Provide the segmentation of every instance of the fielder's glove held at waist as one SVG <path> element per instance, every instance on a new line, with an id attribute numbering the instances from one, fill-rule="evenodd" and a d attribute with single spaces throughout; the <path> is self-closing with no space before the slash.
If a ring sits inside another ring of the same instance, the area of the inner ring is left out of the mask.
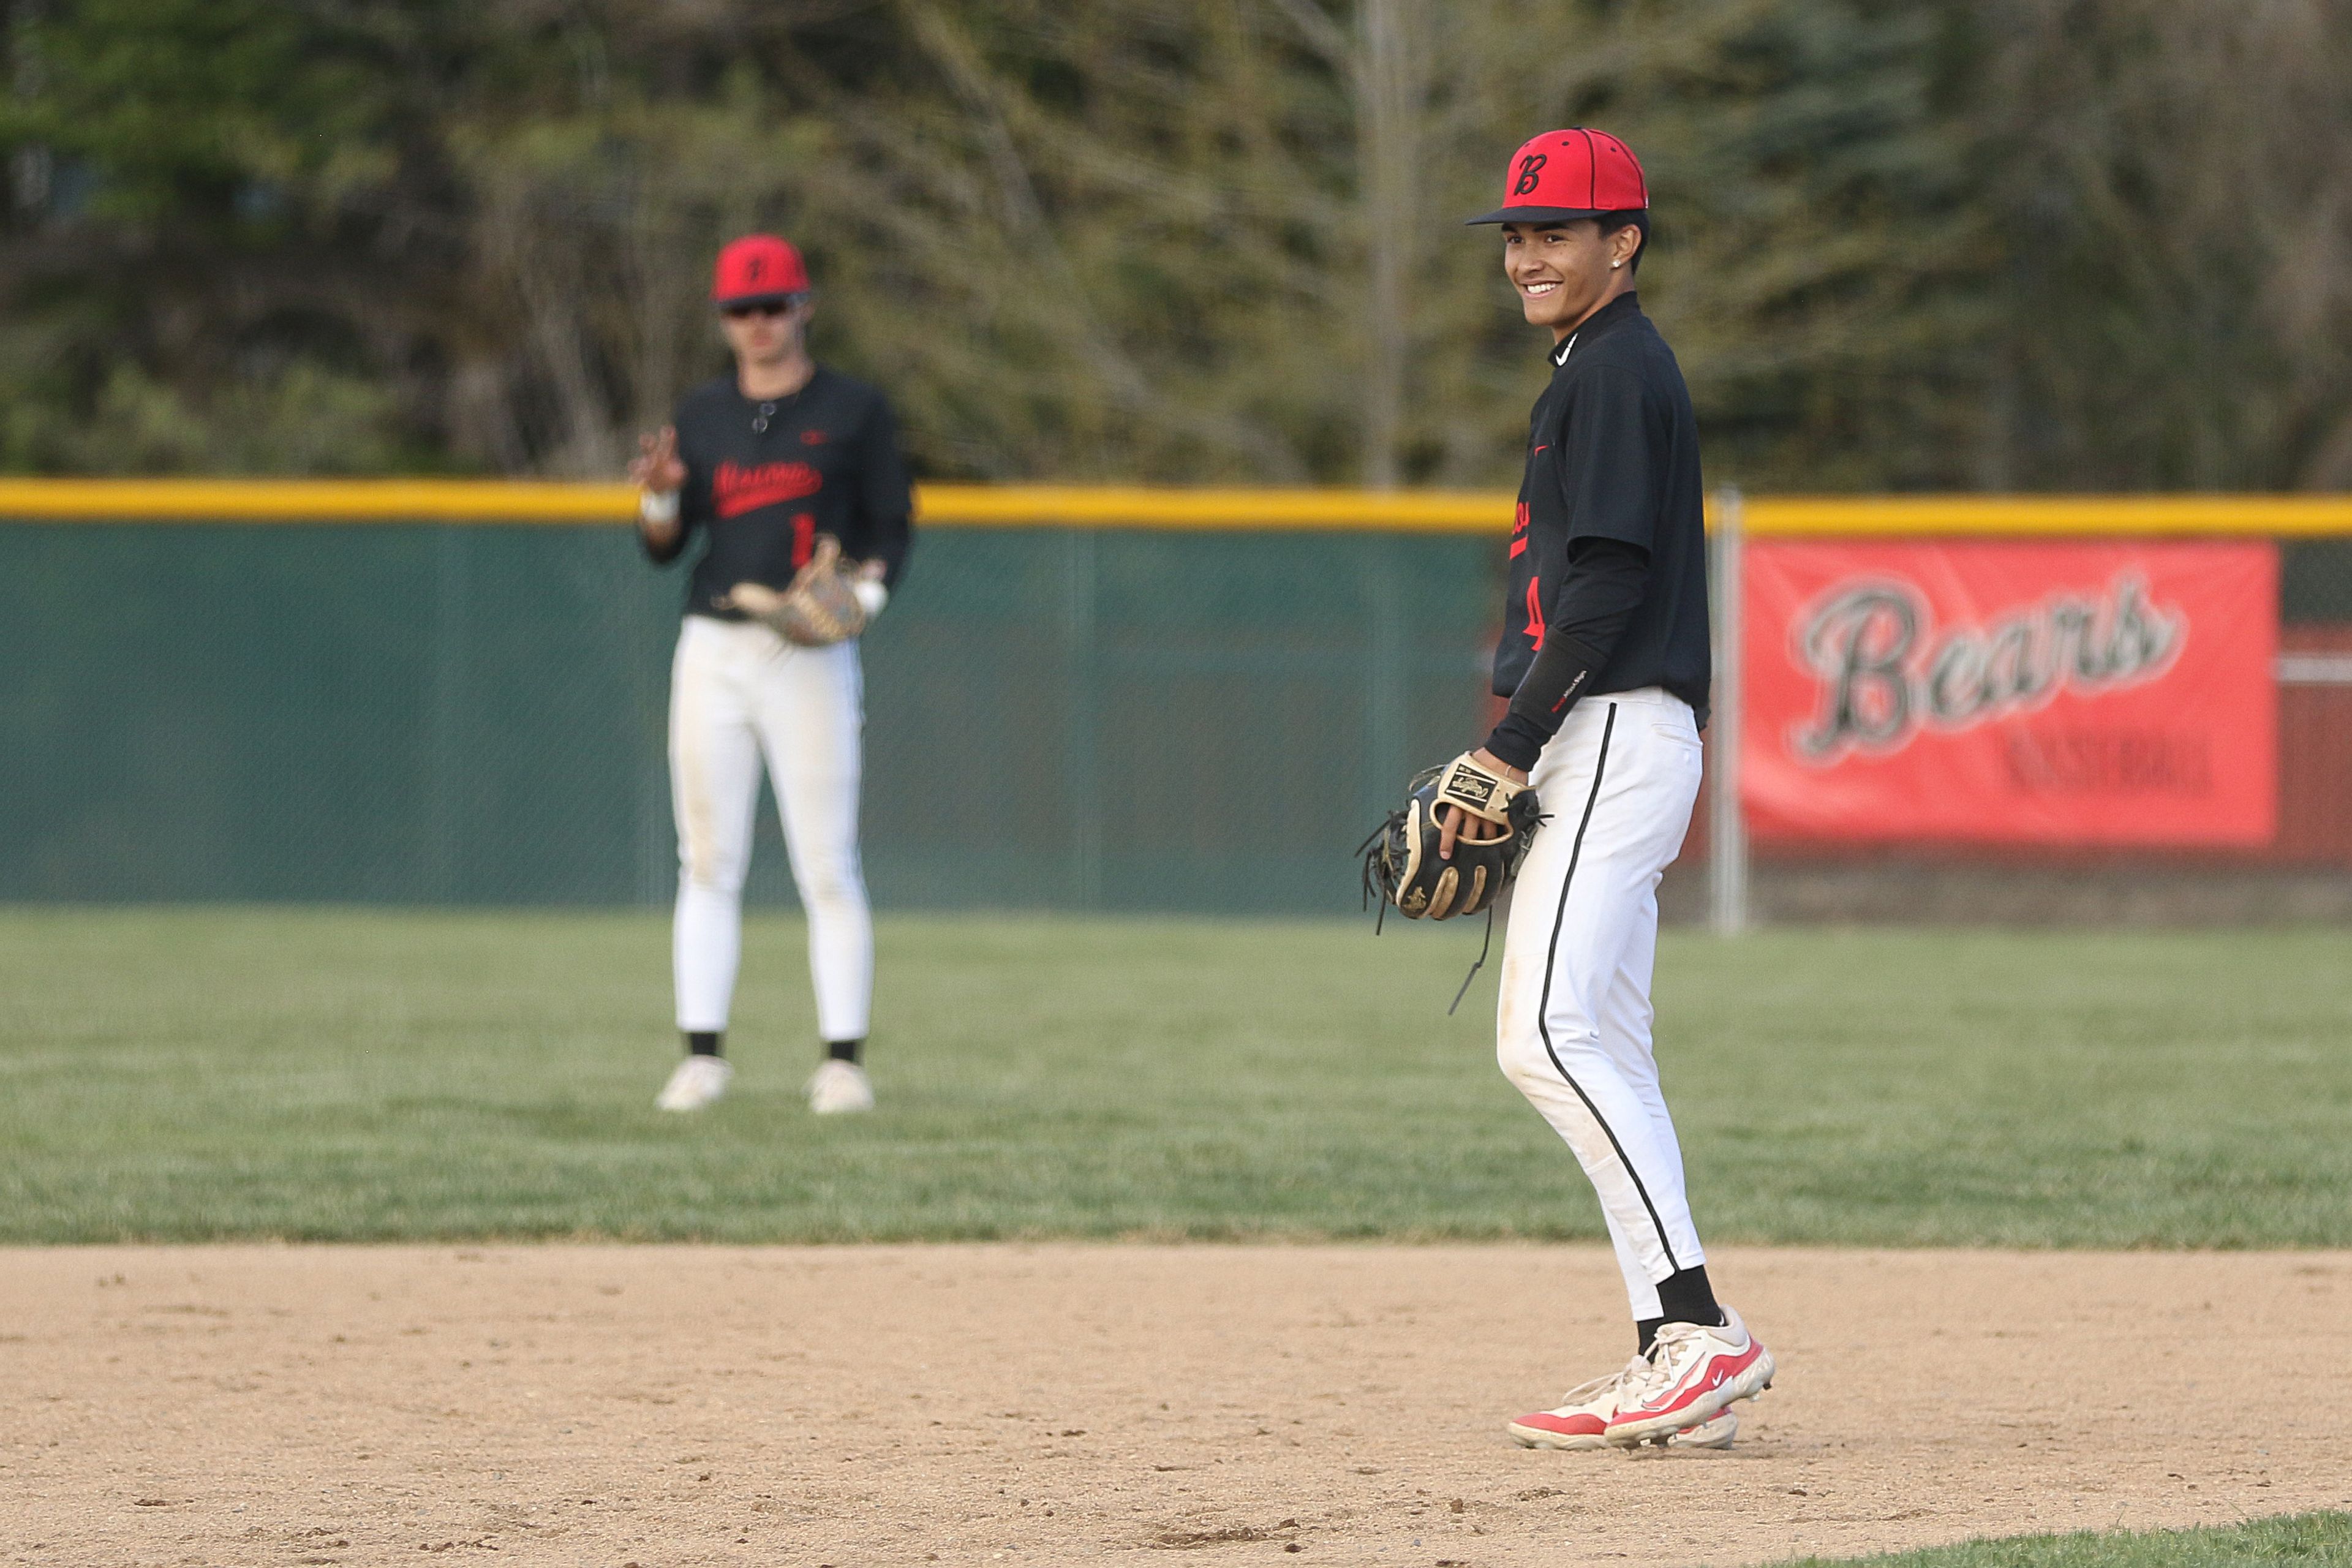
<path id="1" fill-rule="evenodd" d="M 818 534 L 811 558 L 782 592 L 757 583 L 739 583 L 717 603 L 722 607 L 740 610 L 798 647 L 824 647 L 859 636 L 870 616 L 850 576 L 841 571 L 840 545 L 833 535 Z"/>
<path id="2" fill-rule="evenodd" d="M 1405 806 L 1391 815 L 1361 846 L 1364 897 L 1379 896 L 1383 906 L 1392 904 L 1408 918 L 1446 919 L 1486 910 L 1514 879 L 1542 817 L 1535 790 L 1492 771 L 1466 753 L 1443 767 L 1427 771 L 1412 779 Z M 1453 805 L 1494 832 L 1475 837 L 1457 833 L 1451 859 L 1440 859 L 1439 809 Z"/>

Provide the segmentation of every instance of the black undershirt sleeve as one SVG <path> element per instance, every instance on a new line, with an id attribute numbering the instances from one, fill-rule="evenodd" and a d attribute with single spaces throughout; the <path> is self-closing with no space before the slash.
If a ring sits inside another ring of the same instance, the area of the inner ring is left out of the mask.
<path id="1" fill-rule="evenodd" d="M 1570 567 L 1545 625 L 1543 643 L 1502 719 L 1486 742 L 1486 749 L 1505 763 L 1523 770 L 1532 769 L 1544 745 L 1558 732 L 1570 709 L 1606 663 L 1643 598 L 1648 576 L 1648 552 L 1634 545 L 1610 538 L 1582 537 L 1570 546 Z"/>
<path id="2" fill-rule="evenodd" d="M 856 503 L 864 520 L 867 558 L 883 562 L 885 586 L 895 591 L 902 575 L 911 543 L 912 489 L 898 440 L 895 416 L 887 403 L 877 398 L 860 432 Z"/>

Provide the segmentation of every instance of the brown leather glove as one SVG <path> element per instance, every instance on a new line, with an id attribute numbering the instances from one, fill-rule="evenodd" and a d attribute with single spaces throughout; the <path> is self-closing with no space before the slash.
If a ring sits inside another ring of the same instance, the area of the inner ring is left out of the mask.
<path id="1" fill-rule="evenodd" d="M 719 603 L 722 606 L 739 609 L 799 647 L 824 647 L 856 637 L 865 630 L 868 616 L 855 591 L 855 575 L 842 571 L 839 542 L 830 534 L 818 534 L 811 558 L 782 592 L 757 583 L 738 583 Z"/>

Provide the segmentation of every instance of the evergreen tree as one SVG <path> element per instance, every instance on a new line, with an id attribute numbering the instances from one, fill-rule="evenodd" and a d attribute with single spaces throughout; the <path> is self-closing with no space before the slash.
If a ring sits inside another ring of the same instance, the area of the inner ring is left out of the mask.
<path id="1" fill-rule="evenodd" d="M 709 254 L 730 233 L 772 226 L 803 243 L 818 276 L 820 353 L 891 387 L 924 469 L 948 476 L 1197 482 L 1507 484 L 1540 365 L 1486 235 L 1458 224 L 1490 205 L 1507 153 L 1537 130 L 1593 122 L 1627 137 L 1650 167 L 1657 216 L 1642 295 L 1682 353 L 1718 478 L 1776 489 L 2346 486 L 2352 476 L 2352 13 L 2324 0 L 2219 7 L 2188 0 L 1246 0 L 1194 7 L 1151 0 L 5 0 L 7 209 L 0 216 L 0 465 L 47 471 L 380 471 L 416 468 L 605 475 L 682 386 L 720 363 L 703 294 Z"/>

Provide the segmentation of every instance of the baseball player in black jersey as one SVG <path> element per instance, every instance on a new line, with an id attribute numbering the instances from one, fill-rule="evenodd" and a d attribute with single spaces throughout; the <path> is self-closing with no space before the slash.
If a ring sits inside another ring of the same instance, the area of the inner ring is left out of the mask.
<path id="1" fill-rule="evenodd" d="M 672 562 L 700 537 L 673 667 L 668 750 L 680 859 L 673 950 L 677 1022 L 688 1050 L 656 1100 L 664 1110 L 694 1111 L 721 1096 L 732 1074 L 720 1051 L 740 953 L 740 905 L 763 761 L 777 795 L 794 880 L 808 918 L 810 957 L 824 1058 L 807 1088 L 811 1108 L 823 1114 L 871 1109 L 874 1097 L 860 1058 L 870 1019 L 873 937 L 857 845 L 863 687 L 856 633 L 881 610 L 903 570 L 910 542 L 911 492 L 888 404 L 877 390 L 815 364 L 804 348 L 810 289 L 803 259 L 784 239 L 758 234 L 732 241 L 719 255 L 713 294 L 736 369 L 686 394 L 670 426 L 645 439 L 630 476 L 640 486 L 642 542 L 655 563 Z"/>
<path id="2" fill-rule="evenodd" d="M 1500 981 L 1498 1057 L 1503 1070 L 1572 1149 L 1599 1194 L 1637 1326 L 1638 1353 L 1622 1370 L 1573 1388 L 1558 1407 L 1511 1421 L 1510 1433 L 1528 1447 L 1727 1446 L 1737 1426 L 1730 1404 L 1759 1394 L 1773 1374 L 1770 1354 L 1712 1294 L 1653 1049 L 1651 988 L 1661 874 L 1678 853 L 1698 791 L 1710 666 L 1701 476 L 1693 409 L 1674 354 L 1640 308 L 1633 285 L 1650 228 L 1645 178 L 1630 148 L 1603 132 L 1573 128 L 1533 138 L 1512 159 L 1503 206 L 1471 222 L 1502 226 L 1505 268 L 1530 323 L 1550 330 L 1550 382 L 1535 404 L 1509 553 L 1505 628 L 1494 663 L 1494 690 L 1511 701 L 1473 763 L 1537 790 L 1549 817 L 1528 851 L 1513 891 Z M 1445 834 L 1479 826 L 1448 805 Z"/>

